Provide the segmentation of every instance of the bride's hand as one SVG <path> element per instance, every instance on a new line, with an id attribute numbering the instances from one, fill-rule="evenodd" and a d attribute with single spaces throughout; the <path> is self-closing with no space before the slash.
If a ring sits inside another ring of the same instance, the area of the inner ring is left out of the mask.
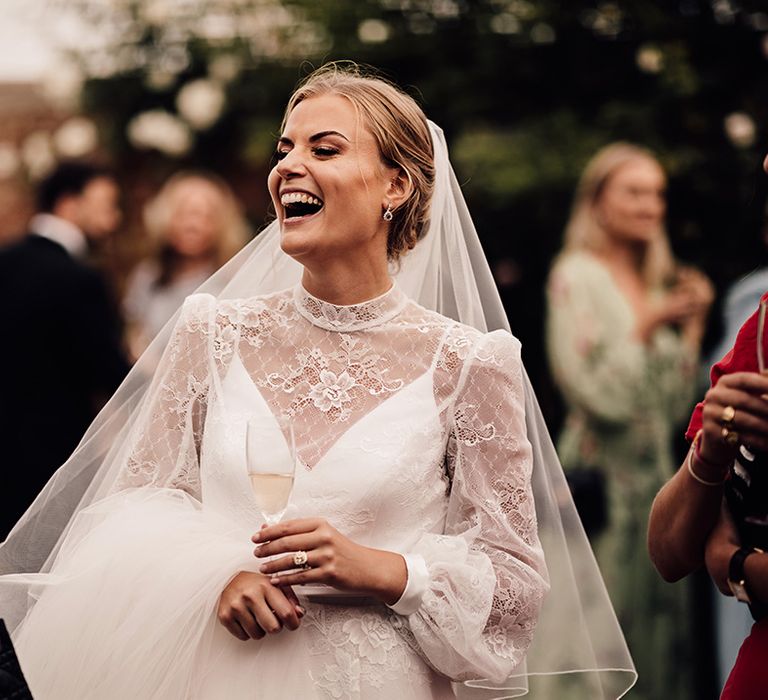
<path id="1" fill-rule="evenodd" d="M 407 570 L 403 556 L 392 552 L 365 547 L 350 540 L 324 520 L 319 518 L 292 520 L 264 527 L 251 540 L 259 544 L 254 553 L 259 559 L 291 552 L 289 556 L 275 558 L 260 567 L 262 573 L 272 575 L 271 582 L 276 585 L 326 584 L 338 589 L 358 592 L 378 597 L 387 604 L 393 604 L 400 598 L 407 582 Z M 303 570 L 284 573 L 301 567 L 301 556 L 296 561 L 293 557 L 302 552 L 307 555 Z"/>
<path id="2" fill-rule="evenodd" d="M 303 612 L 295 595 L 289 587 L 272 585 L 268 576 L 259 573 L 247 572 L 240 572 L 229 583 L 220 596 L 217 614 L 220 623 L 234 636 L 243 641 L 250 639 L 261 639 L 268 633 L 272 634 L 280 631 L 284 626 L 295 631 L 299 626 Z"/>

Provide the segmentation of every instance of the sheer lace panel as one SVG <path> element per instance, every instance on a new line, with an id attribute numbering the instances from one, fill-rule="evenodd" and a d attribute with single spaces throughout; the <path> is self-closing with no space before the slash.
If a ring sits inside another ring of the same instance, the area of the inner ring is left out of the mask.
<path id="1" fill-rule="evenodd" d="M 450 321 L 407 301 L 396 287 L 383 297 L 354 307 L 338 307 L 310 297 L 303 291 L 225 303 L 220 307 L 216 335 L 216 351 L 224 362 L 236 350 L 251 378 L 275 413 L 284 413 L 292 419 L 297 437 L 297 450 L 306 467 L 313 468 L 348 429 L 395 394 L 432 369 L 437 361 L 437 352 Z"/>

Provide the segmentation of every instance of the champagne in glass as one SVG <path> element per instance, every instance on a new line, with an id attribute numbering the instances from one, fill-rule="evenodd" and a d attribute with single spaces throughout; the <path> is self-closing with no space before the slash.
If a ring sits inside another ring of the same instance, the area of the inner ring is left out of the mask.
<path id="1" fill-rule="evenodd" d="M 246 460 L 249 477 L 255 500 L 267 523 L 273 525 L 281 519 L 287 507 L 294 483 L 296 458 L 294 433 L 292 423 L 286 417 L 254 416 L 247 421 L 246 430 Z"/>

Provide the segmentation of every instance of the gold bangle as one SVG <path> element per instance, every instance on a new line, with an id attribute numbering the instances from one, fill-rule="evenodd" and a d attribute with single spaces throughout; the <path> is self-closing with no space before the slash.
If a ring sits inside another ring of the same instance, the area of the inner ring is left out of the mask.
<path id="1" fill-rule="evenodd" d="M 689 473 L 694 480 L 705 486 L 711 487 L 722 486 L 728 479 L 728 472 L 721 481 L 709 481 L 702 478 L 694 472 L 692 464 L 693 448 L 689 450 L 686 460 L 686 466 Z"/>

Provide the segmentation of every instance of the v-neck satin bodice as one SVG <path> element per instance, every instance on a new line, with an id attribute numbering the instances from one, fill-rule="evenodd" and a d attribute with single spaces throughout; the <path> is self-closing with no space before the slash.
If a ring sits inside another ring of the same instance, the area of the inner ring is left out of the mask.
<path id="1" fill-rule="evenodd" d="M 424 532 L 442 528 L 448 496 L 448 483 L 443 464 L 445 441 L 433 395 L 431 372 L 427 372 L 382 402 L 347 428 L 311 470 L 298 465 L 292 497 L 285 518 L 318 516 L 325 518 L 348 536 L 366 545 L 395 548 L 409 544 Z M 239 525 L 256 530 L 263 520 L 252 493 L 245 463 L 245 426 L 249 417 L 274 415 L 274 409 L 267 403 L 236 354 L 221 385 L 221 397 L 209 407 L 203 444 L 201 470 L 204 505 L 238 521 Z M 275 421 L 273 440 L 284 439 Z"/>

